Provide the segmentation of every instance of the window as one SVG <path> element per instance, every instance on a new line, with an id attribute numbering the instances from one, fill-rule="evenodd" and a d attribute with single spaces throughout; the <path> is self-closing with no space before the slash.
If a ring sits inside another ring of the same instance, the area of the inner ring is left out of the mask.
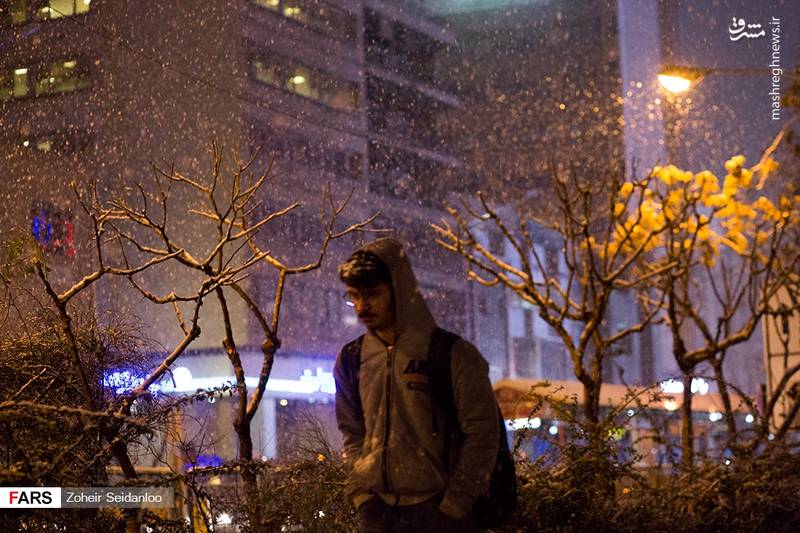
<path id="1" fill-rule="evenodd" d="M 371 9 L 364 9 L 364 36 L 366 47 L 366 60 L 377 62 L 383 67 L 410 77 L 419 79 L 427 83 L 439 83 L 434 78 L 434 54 L 437 49 L 437 43 L 424 35 L 386 17 Z"/>
<path id="2" fill-rule="evenodd" d="M 9 0 L 0 9 L 0 23 L 3 25 L 16 25 L 25 23 L 27 20 L 27 4 L 26 0 Z"/>
<path id="3" fill-rule="evenodd" d="M 304 0 L 283 0 L 282 12 L 284 16 L 298 20 L 302 22 L 308 22 L 309 18 L 309 12 L 311 11 Z"/>
<path id="4" fill-rule="evenodd" d="M 29 96 L 31 79 L 35 79 L 35 96 L 71 92 L 88 87 L 90 83 L 90 77 L 85 62 L 74 59 L 69 60 L 54 62 L 48 65 L 38 65 L 32 68 L 22 66 L 13 68 L 0 69 L 0 101 L 4 101 Z"/>
<path id="5" fill-rule="evenodd" d="M 37 20 L 48 20 L 83 14 L 89 12 L 92 0 L 49 0 L 32 2 L 27 0 L 5 0 L 0 7 L 0 25 L 6 26 L 23 24 L 29 21 L 34 12 Z"/>
<path id="6" fill-rule="evenodd" d="M 534 339 L 529 337 L 513 337 L 511 342 L 512 344 L 512 350 L 517 377 L 530 378 L 538 377 L 536 357 L 536 348 Z"/>
<path id="7" fill-rule="evenodd" d="M 86 130 L 75 130 L 71 131 L 59 131 L 28 137 L 22 138 L 20 142 L 24 148 L 35 150 L 46 153 L 61 154 L 68 154 L 86 151 L 91 146 L 91 138 Z"/>
<path id="8" fill-rule="evenodd" d="M 559 341 L 541 340 L 542 370 L 542 378 L 558 380 L 571 379 L 570 367 L 571 368 L 569 356 L 563 344 Z"/>
<path id="9" fill-rule="evenodd" d="M 323 2 L 312 0 L 252 0 L 255 4 L 280 14 L 284 17 L 298 21 L 320 32 L 339 39 L 354 41 L 355 37 L 356 22 L 355 17 L 343 10 L 329 5 Z"/>
<path id="10" fill-rule="evenodd" d="M 280 0 L 252 0 L 255 4 L 266 8 L 275 11 L 279 11 L 280 4 Z"/>
<path id="11" fill-rule="evenodd" d="M 36 87 L 36 95 L 53 94 L 70 92 L 85 88 L 90 85 L 90 79 L 84 64 L 76 60 L 71 60 L 55 62 L 50 64 L 49 68 L 45 67 L 40 68 L 37 78 Z"/>
<path id="12" fill-rule="evenodd" d="M 489 251 L 493 254 L 497 256 L 503 256 L 505 252 L 505 236 L 501 233 L 497 231 L 489 231 Z"/>
<path id="13" fill-rule="evenodd" d="M 302 67 L 295 67 L 291 72 L 288 78 L 287 84 L 287 88 L 294 93 L 311 98 L 320 100 L 320 92 L 316 82 L 319 82 L 313 78 L 309 69 Z"/>
<path id="14" fill-rule="evenodd" d="M 559 271 L 559 264 L 560 254 L 558 248 L 551 246 L 545 246 L 545 259 L 544 264 L 545 270 L 545 274 L 550 277 L 558 275 Z"/>
<path id="15" fill-rule="evenodd" d="M 531 309 L 526 309 L 523 311 L 524 325 L 524 329 L 526 337 L 533 337 L 534 335 L 533 314 Z"/>
<path id="16" fill-rule="evenodd" d="M 466 332 L 466 299 L 465 294 L 447 287 L 421 284 L 420 289 L 432 315 L 440 326 L 451 331 Z M 414 254 L 414 258 L 421 257 L 423 250 L 413 249 L 409 250 Z M 410 243 L 421 242 L 411 240 L 406 238 L 407 233 L 399 237 Z"/>
<path id="17" fill-rule="evenodd" d="M 7 101 L 16 98 L 21 98 L 27 96 L 29 91 L 28 78 L 28 68 L 24 67 L 19 67 L 15 68 L 7 68 L 0 70 L 0 101 Z"/>
<path id="18" fill-rule="evenodd" d="M 363 159 L 360 153 L 353 152 L 346 148 L 323 142 L 315 142 L 308 139 L 295 136 L 283 131 L 277 132 L 270 129 L 259 129 L 252 132 L 251 145 L 252 150 L 260 149 L 264 155 L 275 158 L 278 164 L 297 163 L 304 167 L 322 171 L 326 179 L 330 176 L 352 179 L 360 179 L 362 175 L 362 163 Z"/>
<path id="19" fill-rule="evenodd" d="M 37 14 L 37 18 L 41 20 L 54 19 L 86 13 L 90 10 L 91 0 L 50 0 L 45 2 L 38 10 Z"/>
<path id="20" fill-rule="evenodd" d="M 259 81 L 323 103 L 334 108 L 348 110 L 355 110 L 358 105 L 358 87 L 356 83 L 337 79 L 329 74 L 305 66 L 287 58 L 272 55 L 268 60 L 259 59 L 252 62 L 253 75 Z"/>

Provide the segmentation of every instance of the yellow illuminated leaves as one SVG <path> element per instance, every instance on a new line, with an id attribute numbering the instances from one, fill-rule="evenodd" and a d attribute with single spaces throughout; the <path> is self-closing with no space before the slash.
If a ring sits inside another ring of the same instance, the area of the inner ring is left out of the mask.
<path id="1" fill-rule="evenodd" d="M 762 180 L 766 178 L 770 174 L 779 168 L 780 165 L 777 162 L 770 158 L 766 158 L 759 166 L 759 170 L 761 173 Z"/>
<path id="2" fill-rule="evenodd" d="M 719 193 L 717 194 L 713 194 L 703 197 L 702 198 L 702 202 L 705 207 L 714 208 L 718 208 L 723 207 L 728 204 L 730 200 L 730 196 L 724 193 Z"/>
<path id="3" fill-rule="evenodd" d="M 739 254 L 763 255 L 759 248 L 767 242 L 771 233 L 763 229 L 765 223 L 777 224 L 793 215 L 800 220 L 797 208 L 800 198 L 782 197 L 777 206 L 764 195 L 753 201 L 747 201 L 750 191 L 761 187 L 763 183 L 756 185 L 753 179 L 756 170 L 764 177 L 779 167 L 777 163 L 767 158 L 751 169 L 745 167 L 745 157 L 737 155 L 725 162 L 726 174 L 722 182 L 710 171 L 704 170 L 696 174 L 682 170 L 672 165 L 654 167 L 648 178 L 640 182 L 626 182 L 620 186 L 613 208 L 614 219 L 626 218 L 617 224 L 609 241 L 604 243 L 592 240 L 589 247 L 601 256 L 610 257 L 620 253 L 638 253 L 639 248 L 648 251 L 662 246 L 668 257 L 678 253 L 698 258 L 705 264 L 713 266 L 722 245 Z M 635 190 L 642 187 L 639 205 L 632 205 L 628 202 Z"/>
<path id="4" fill-rule="evenodd" d="M 698 228 L 696 234 L 697 240 L 702 241 L 706 241 L 711 238 L 714 233 L 707 224 Z"/>
<path id="5" fill-rule="evenodd" d="M 741 231 L 729 231 L 723 241 L 727 246 L 737 253 L 743 255 L 748 252 L 748 240 Z"/>
<path id="6" fill-rule="evenodd" d="M 695 176 L 695 184 L 697 188 L 699 188 L 701 194 L 705 196 L 719 192 L 719 184 L 716 176 L 708 170 L 704 170 Z"/>
<path id="7" fill-rule="evenodd" d="M 782 217 L 781 211 L 775 206 L 773 202 L 764 196 L 760 196 L 753 205 L 759 211 L 760 211 L 765 219 L 775 222 L 779 221 Z"/>
<path id="8" fill-rule="evenodd" d="M 656 256 L 691 262 L 698 261 L 709 266 L 715 266 L 722 245 L 738 254 L 751 256 L 758 260 L 764 259 L 775 226 L 796 221 L 800 224 L 799 197 L 782 197 L 775 203 L 764 195 L 752 202 L 752 192 L 761 188 L 765 177 L 778 168 L 778 164 L 768 157 L 752 168 L 745 168 L 745 157 L 737 155 L 725 162 L 726 176 L 721 180 L 708 169 L 694 174 L 670 165 L 655 168 L 643 181 L 624 182 L 617 192 L 612 209 L 614 229 L 608 241 L 604 242 L 592 238 L 581 244 L 581 248 L 607 260 L 617 261 L 632 254 L 660 249 Z M 762 175 L 761 183 L 756 184 L 754 178 L 756 171 Z M 638 200 L 631 200 L 638 188 Z"/>
<path id="9" fill-rule="evenodd" d="M 726 170 L 730 173 L 734 173 L 741 169 L 745 162 L 745 157 L 742 155 L 737 155 L 726 161 L 724 165 Z"/>
<path id="10" fill-rule="evenodd" d="M 683 171 L 673 165 L 669 165 L 665 167 L 656 166 L 653 170 L 653 175 L 666 185 L 672 185 L 676 183 L 686 183 L 692 181 L 694 176 L 691 172 Z"/>

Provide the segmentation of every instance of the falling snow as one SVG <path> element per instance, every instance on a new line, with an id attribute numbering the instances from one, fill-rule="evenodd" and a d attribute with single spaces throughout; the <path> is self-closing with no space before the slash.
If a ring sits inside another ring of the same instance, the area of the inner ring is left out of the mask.
<path id="1" fill-rule="evenodd" d="M 545 220 L 556 211 L 554 173 L 571 168 L 587 177 L 615 174 L 634 180 L 653 165 L 669 162 L 690 170 L 717 169 L 734 153 L 754 161 L 783 124 L 770 120 L 769 76 L 763 74 L 771 54 L 765 39 L 732 41 L 728 34 L 732 16 L 767 25 L 768 17 L 800 21 L 800 4 L 786 1 L 704 3 L 643 1 L 407 0 L 372 2 L 265 0 L 210 2 L 133 1 L 5 2 L 0 10 L 0 113 L 4 237 L 33 234 L 62 288 L 91 271 L 95 261 L 90 225 L 71 188 L 86 194 L 96 182 L 100 201 L 120 197 L 139 202 L 139 183 L 152 200 L 158 196 L 151 165 L 208 180 L 212 164 L 209 149 L 212 139 L 244 160 L 252 156 L 255 175 L 270 167 L 268 182 L 251 214 L 255 219 L 299 201 L 301 207 L 267 225 L 256 238 L 259 246 L 291 265 L 314 261 L 325 234 L 318 214 L 327 207 L 322 188 L 329 183 L 337 200 L 353 195 L 338 229 L 380 211 L 370 230 L 333 242 L 319 271 L 287 279 L 275 376 L 296 381 L 306 367 L 329 370 L 341 345 L 363 331 L 343 298 L 336 267 L 359 245 L 383 234 L 404 240 L 432 312 L 441 325 L 469 337 L 489 360 L 492 377 L 570 379 L 569 361 L 554 335 L 530 307 L 500 290 L 470 283 L 460 258 L 437 245 L 430 225 L 445 217 L 445 205 L 475 204 L 478 190 L 496 205 Z M 153 340 L 168 348 L 183 336 L 170 309 L 145 302 L 124 283 L 105 279 L 98 284 L 95 304 L 100 315 L 112 311 L 141 319 Z M 191 215 L 203 198 L 189 191 L 174 199 L 168 227 L 194 255 L 208 253 L 206 236 L 216 227 Z M 200 320 L 202 334 L 192 347 L 206 362 L 193 373 L 228 377 L 230 370 L 219 362 L 223 332 L 211 303 Z M 257 375 L 258 327 L 240 301 L 231 308 L 248 375 Z M 656 76 L 668 65 L 705 70 L 690 91 L 676 96 L 659 87 Z M 196 279 L 163 265 L 141 279 L 149 287 L 180 292 L 191 289 Z M 733 356 L 732 376 L 746 391 L 755 392 L 762 379 L 743 347 Z M 648 353 L 648 364 L 630 368 L 627 379 L 650 381 L 677 371 L 669 360 Z M 263 305 L 273 300 L 276 275 L 268 272 L 245 279 Z M 783 33 L 782 65 L 799 63 L 797 34 Z M 542 232 L 533 239 L 557 266 L 560 245 Z M 485 231 L 483 246 L 501 255 L 509 253 L 499 232 Z M 120 264 L 126 257 L 110 246 L 108 258 Z M 276 454 L 267 438 L 257 446 Z M 626 321 L 629 309 L 619 309 L 617 320 Z"/>

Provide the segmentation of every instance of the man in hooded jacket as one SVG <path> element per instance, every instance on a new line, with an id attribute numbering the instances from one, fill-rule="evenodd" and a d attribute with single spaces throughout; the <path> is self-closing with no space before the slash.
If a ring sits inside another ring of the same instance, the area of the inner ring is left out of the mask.
<path id="1" fill-rule="evenodd" d="M 431 337 L 437 326 L 421 294 L 409 261 L 400 243 L 392 239 L 378 239 L 357 250 L 339 269 L 340 277 L 347 287 L 347 296 L 367 330 L 364 336 L 343 348 L 334 367 L 337 421 L 344 438 L 345 459 L 351 470 L 347 492 L 356 509 L 361 532 L 470 532 L 478 530 L 471 511 L 475 499 L 486 493 L 498 450 L 498 427 L 497 410 L 485 360 L 474 346 L 458 337 L 450 353 L 450 371 L 458 425 L 449 436 L 431 429 L 447 427 L 446 414 L 435 404 L 426 365 Z M 355 347 L 360 354 L 356 376 L 348 370 L 344 355 Z"/>

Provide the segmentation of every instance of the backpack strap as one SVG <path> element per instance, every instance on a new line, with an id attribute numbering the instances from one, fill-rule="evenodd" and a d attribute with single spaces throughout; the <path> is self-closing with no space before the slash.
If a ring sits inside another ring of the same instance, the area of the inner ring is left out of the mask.
<path id="1" fill-rule="evenodd" d="M 363 419 L 363 407 L 359 389 L 359 375 L 361 359 L 361 348 L 363 343 L 364 335 L 361 336 L 347 344 L 342 348 L 341 355 L 341 369 L 346 381 L 350 388 L 357 412 L 357 415 Z"/>
<path id="2" fill-rule="evenodd" d="M 451 355 L 453 346 L 460 337 L 453 333 L 437 327 L 432 334 L 429 347 L 427 368 L 433 403 L 437 407 L 445 413 L 446 425 L 444 429 L 445 449 L 445 467 L 448 471 L 450 467 L 450 442 L 452 430 L 458 427 L 458 416 L 453 389 L 451 366 Z M 432 430 L 433 436 L 437 436 L 440 432 L 436 408 L 431 411 L 432 423 Z"/>

